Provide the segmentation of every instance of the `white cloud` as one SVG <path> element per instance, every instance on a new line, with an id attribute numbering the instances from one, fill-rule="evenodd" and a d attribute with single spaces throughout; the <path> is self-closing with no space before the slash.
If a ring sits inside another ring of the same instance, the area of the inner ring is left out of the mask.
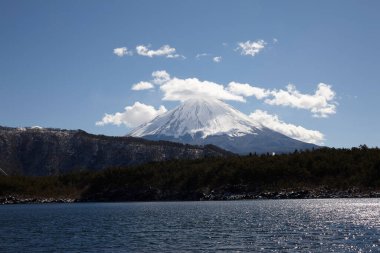
<path id="1" fill-rule="evenodd" d="M 118 56 L 121 57 L 122 57 L 126 55 L 133 55 L 133 53 L 126 48 L 128 47 L 120 47 L 122 48 L 117 48 L 113 49 L 113 53 Z"/>
<path id="2" fill-rule="evenodd" d="M 320 82 L 317 89 L 313 95 L 307 94 L 303 94 L 298 91 L 294 85 L 289 84 L 286 90 L 275 90 L 270 93 L 273 98 L 266 98 L 265 103 L 272 105 L 288 106 L 290 107 L 310 110 L 313 114 L 314 117 L 323 117 L 325 118 L 331 115 L 336 113 L 336 107 L 337 103 L 335 101 L 336 95 L 331 86 Z"/>
<path id="3" fill-rule="evenodd" d="M 237 95 L 241 95 L 247 97 L 251 96 L 255 96 L 259 100 L 265 98 L 263 97 L 267 97 L 270 93 L 269 91 L 262 88 L 254 87 L 246 83 L 245 84 L 241 83 L 234 82 L 230 82 L 227 89 L 232 93 Z"/>
<path id="4" fill-rule="evenodd" d="M 321 132 L 314 130 L 309 130 L 301 126 L 297 126 L 292 124 L 286 123 L 280 120 L 277 115 L 272 115 L 267 113 L 266 111 L 257 110 L 249 115 L 251 119 L 258 123 L 259 123 L 268 128 L 281 133 L 289 137 L 302 141 L 310 143 L 318 144 L 322 144 L 325 139 L 323 134 Z"/>
<path id="5" fill-rule="evenodd" d="M 237 50 L 240 50 L 242 55 L 245 55 L 254 56 L 259 53 L 259 52 L 265 48 L 265 46 L 267 43 L 263 40 L 252 41 L 252 42 L 248 40 L 249 41 L 244 42 L 240 42 L 239 41 Z"/>
<path id="6" fill-rule="evenodd" d="M 168 45 L 164 45 L 158 49 L 156 50 L 151 50 L 149 44 L 148 46 L 142 45 L 138 45 L 136 48 L 137 55 L 138 54 L 142 56 L 150 57 L 150 58 L 158 56 L 164 56 L 167 58 L 177 58 L 182 57 L 180 58 L 185 58 L 185 57 L 176 53 L 176 49 Z"/>
<path id="7" fill-rule="evenodd" d="M 205 57 L 211 55 L 208 53 L 200 53 L 196 55 L 196 59 L 200 59 L 201 57 Z"/>
<path id="8" fill-rule="evenodd" d="M 239 95 L 234 94 L 227 90 L 225 88 L 223 85 L 212 82 L 206 81 L 201 81 L 196 78 L 191 78 L 185 79 L 173 78 L 168 81 L 164 83 L 160 86 L 161 91 L 165 94 L 163 100 L 178 101 L 184 101 L 190 98 L 199 97 L 209 97 L 218 99 L 223 100 L 231 100 L 245 102 L 244 97 Z"/>
<path id="9" fill-rule="evenodd" d="M 273 38 L 273 44 L 277 44 L 278 43 L 278 39 L 277 38 Z"/>
<path id="10" fill-rule="evenodd" d="M 220 63 L 222 60 L 222 56 L 212 56 L 212 54 L 208 53 L 201 53 L 199 54 L 198 54 L 195 56 L 197 60 L 198 60 L 204 57 L 211 58 L 213 62 L 218 63 Z"/>
<path id="11" fill-rule="evenodd" d="M 217 63 L 221 62 L 222 61 L 222 57 L 220 56 L 215 56 L 217 57 L 213 57 L 213 61 Z"/>
<path id="12" fill-rule="evenodd" d="M 170 76 L 165 70 L 161 70 L 159 71 L 154 71 L 152 74 L 153 79 L 153 83 L 160 85 L 170 80 Z"/>
<path id="13" fill-rule="evenodd" d="M 119 126 L 123 124 L 128 127 L 136 127 L 153 119 L 159 115 L 164 113 L 168 110 L 164 106 L 160 106 L 157 110 L 152 106 L 144 104 L 139 102 L 135 102 L 132 106 L 127 106 L 123 112 L 118 112 L 114 114 L 105 114 L 101 121 L 96 122 L 96 126 L 103 126 L 109 124 L 117 125 Z"/>
<path id="14" fill-rule="evenodd" d="M 138 91 L 139 90 L 143 90 L 152 89 L 154 87 L 153 84 L 150 83 L 150 82 L 140 81 L 142 82 L 137 83 L 132 86 L 132 90 Z"/>

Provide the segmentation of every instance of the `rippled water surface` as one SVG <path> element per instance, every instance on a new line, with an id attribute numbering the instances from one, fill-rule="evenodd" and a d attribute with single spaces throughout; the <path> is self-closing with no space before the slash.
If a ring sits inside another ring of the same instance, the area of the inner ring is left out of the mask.
<path id="1" fill-rule="evenodd" d="M 380 252 L 380 199 L 331 199 L 329 200 L 280 200 L 212 202 L 169 202 L 123 203 L 59 204 L 14 205 L 0 206 L 0 252 L 175 252 L 213 252 L 217 251 L 236 252 L 258 251 L 267 252 Z"/>

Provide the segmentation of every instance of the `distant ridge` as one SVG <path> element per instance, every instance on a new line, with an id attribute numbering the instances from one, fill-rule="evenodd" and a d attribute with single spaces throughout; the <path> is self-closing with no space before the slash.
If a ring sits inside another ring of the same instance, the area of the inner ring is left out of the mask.
<path id="1" fill-rule="evenodd" d="M 26 175 L 57 175 L 71 171 L 94 170 L 100 170 L 112 167 L 122 167 L 146 163 L 156 161 L 162 161 L 174 159 L 194 159 L 212 156 L 225 156 L 232 154 L 214 146 L 194 146 L 164 141 L 152 141 L 139 138 L 129 137 L 113 137 L 101 135 L 93 135 L 81 130 L 65 130 L 61 129 L 33 127 L 22 128 L 0 127 L 0 167 L 6 174 L 11 175 L 17 174 Z"/>

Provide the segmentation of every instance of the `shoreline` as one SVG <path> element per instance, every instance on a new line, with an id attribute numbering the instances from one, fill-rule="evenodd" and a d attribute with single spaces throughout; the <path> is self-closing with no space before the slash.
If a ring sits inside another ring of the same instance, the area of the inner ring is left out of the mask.
<path id="1" fill-rule="evenodd" d="M 48 197 L 50 198 L 36 197 L 23 197 L 16 195 L 9 195 L 7 196 L 0 196 L 0 205 L 24 204 L 39 204 L 60 203 L 71 203 L 78 202 L 78 200 L 77 199 L 69 198 L 56 198 Z"/>
<path id="2" fill-rule="evenodd" d="M 380 191 L 368 191 L 348 190 L 344 191 L 324 190 L 292 190 L 288 191 L 265 191 L 258 193 L 244 193 L 240 194 L 226 193 L 218 193 L 216 194 L 212 193 L 204 196 L 203 200 L 248 200 L 253 199 L 257 200 L 262 199 L 324 199 L 347 198 L 380 198 Z"/>
<path id="3" fill-rule="evenodd" d="M 223 201 L 246 200 L 270 200 L 293 199 L 330 199 L 353 198 L 380 198 L 380 191 L 341 190 L 336 191 L 332 190 L 286 190 L 284 191 L 264 191 L 256 193 L 250 192 L 235 193 L 227 192 L 219 192 L 217 193 L 212 191 L 208 194 L 203 193 L 197 197 L 192 196 L 188 198 L 165 197 L 159 198 L 156 196 L 147 197 L 140 199 L 116 198 L 110 198 L 88 199 L 65 197 L 42 197 L 38 196 L 34 197 L 25 197 L 18 195 L 14 195 L 10 194 L 6 196 L 0 196 L 0 205 L 25 204 L 38 204 L 61 203 L 80 203 L 103 202 L 141 202 L 174 201 Z"/>

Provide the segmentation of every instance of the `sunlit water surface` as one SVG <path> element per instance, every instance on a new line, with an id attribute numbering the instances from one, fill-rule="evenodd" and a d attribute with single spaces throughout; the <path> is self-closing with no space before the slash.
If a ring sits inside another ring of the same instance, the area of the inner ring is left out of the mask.
<path id="1" fill-rule="evenodd" d="M 168 202 L 122 203 L 58 204 L 13 205 L 0 206 L 0 252 L 173 252 L 213 252 L 217 251 L 234 252 L 363 252 L 380 252 L 380 199 L 330 199 L 328 200 L 280 200 L 212 202 Z"/>

